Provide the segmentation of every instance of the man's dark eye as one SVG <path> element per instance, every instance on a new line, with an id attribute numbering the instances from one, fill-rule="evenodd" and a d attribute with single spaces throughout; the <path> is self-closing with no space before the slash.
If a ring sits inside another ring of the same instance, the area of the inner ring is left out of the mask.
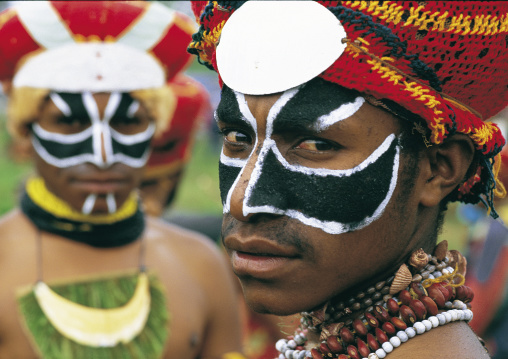
<path id="1" fill-rule="evenodd" d="M 56 123 L 71 126 L 81 126 L 88 125 L 90 124 L 90 120 L 88 118 L 70 117 L 59 117 Z"/>
<path id="2" fill-rule="evenodd" d="M 228 142 L 234 144 L 239 144 L 248 142 L 251 139 L 247 135 L 241 132 L 233 130 L 223 131 L 224 137 L 224 139 Z"/>
<path id="3" fill-rule="evenodd" d="M 314 139 L 310 139 L 300 142 L 296 147 L 296 148 L 311 151 L 326 151 L 334 149 L 335 147 L 331 144 L 325 141 Z"/>
<path id="4" fill-rule="evenodd" d="M 110 124 L 114 126 L 116 125 L 118 126 L 133 125 L 137 125 L 141 122 L 139 118 L 135 117 L 116 117 L 112 119 L 111 118 Z"/>

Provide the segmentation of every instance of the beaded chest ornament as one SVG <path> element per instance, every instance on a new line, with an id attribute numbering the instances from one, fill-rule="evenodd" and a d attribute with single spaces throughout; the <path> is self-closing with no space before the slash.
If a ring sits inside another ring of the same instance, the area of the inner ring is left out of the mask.
<path id="1" fill-rule="evenodd" d="M 471 289 L 463 284 L 466 270 L 466 259 L 456 250 L 448 251 L 447 241 L 441 241 L 435 249 L 432 256 L 420 249 L 412 253 L 407 263 L 401 265 L 395 275 L 377 283 L 363 291 L 357 293 L 348 300 L 328 303 L 320 310 L 302 313 L 301 324 L 293 336 L 278 341 L 275 346 L 280 353 L 279 359 L 329 358 L 348 359 L 382 359 L 403 343 L 416 336 L 443 325 L 456 321 L 470 321 L 474 317 L 469 305 L 474 296 Z M 313 335 L 318 335 L 318 340 L 310 340 Z"/>

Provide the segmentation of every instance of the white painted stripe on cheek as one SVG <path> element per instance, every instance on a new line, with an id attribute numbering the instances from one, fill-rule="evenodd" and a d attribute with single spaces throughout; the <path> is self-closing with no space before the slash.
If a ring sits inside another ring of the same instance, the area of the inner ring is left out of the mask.
<path id="1" fill-rule="evenodd" d="M 92 133 L 92 126 L 83 131 L 75 134 L 63 134 L 51 132 L 47 131 L 41 127 L 37 122 L 32 125 L 32 129 L 41 139 L 50 141 L 57 142 L 64 144 L 73 144 L 84 141 L 90 137 Z"/>
<path id="2" fill-rule="evenodd" d="M 341 105 L 340 107 L 332 111 L 328 114 L 319 117 L 313 127 L 314 130 L 318 131 L 322 131 L 326 129 L 334 124 L 350 117 L 356 113 L 361 107 L 364 104 L 365 100 L 363 97 L 357 97 L 354 102 L 349 103 Z"/>
<path id="3" fill-rule="evenodd" d="M 35 136 L 31 136 L 32 145 L 39 156 L 46 162 L 56 167 L 64 168 L 80 164 L 86 162 L 95 163 L 94 155 L 89 153 L 66 158 L 62 159 L 57 158 L 48 153 L 46 149 L 42 145 Z"/>
<path id="4" fill-rule="evenodd" d="M 361 171 L 378 160 L 390 147 L 392 143 L 396 138 L 395 134 L 391 134 L 385 138 L 385 139 L 378 148 L 377 148 L 364 160 L 358 165 L 350 169 L 340 170 L 334 170 L 323 168 L 311 168 L 303 166 L 290 164 L 282 155 L 276 146 L 272 146 L 274 152 L 278 160 L 284 167 L 290 171 L 302 173 L 308 175 L 313 175 L 322 177 L 331 176 L 339 177 L 350 176 L 355 173 Z"/>

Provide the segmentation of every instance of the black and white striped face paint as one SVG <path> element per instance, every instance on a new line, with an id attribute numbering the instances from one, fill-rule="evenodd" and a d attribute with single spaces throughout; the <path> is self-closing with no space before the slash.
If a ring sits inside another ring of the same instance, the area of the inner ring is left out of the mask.
<path id="1" fill-rule="evenodd" d="M 226 137 L 228 136 L 228 127 L 245 129 L 254 135 L 251 153 L 247 156 L 235 157 L 234 151 L 222 151 L 219 167 L 221 197 L 225 213 L 230 212 L 232 195 L 247 165 L 255 152 L 257 157 L 246 187 L 242 205 L 243 215 L 262 213 L 282 215 L 298 220 L 307 225 L 331 234 L 338 234 L 364 228 L 381 216 L 394 193 L 398 176 L 400 147 L 398 139 L 394 133 L 388 135 L 372 153 L 352 168 L 342 169 L 315 168 L 288 161 L 280 151 L 277 140 L 283 133 L 308 132 L 319 133 L 349 118 L 359 110 L 365 100 L 355 93 L 344 91 L 334 93 L 317 89 L 324 81 L 318 80 L 284 92 L 271 108 L 266 119 L 266 131 L 262 137 L 258 132 L 256 120 L 250 111 L 244 96 L 225 87 L 216 115 Z M 264 142 L 257 143 L 260 136 Z"/>
<path id="2" fill-rule="evenodd" d="M 115 163 L 122 163 L 130 167 L 139 168 L 145 165 L 149 155 L 149 144 L 155 130 L 155 123 L 150 123 L 142 132 L 125 134 L 114 129 L 111 123 L 118 119 L 135 121 L 135 114 L 139 107 L 139 102 L 135 100 L 127 93 L 112 92 L 110 96 L 102 118 L 99 113 L 97 104 L 91 92 L 77 93 L 60 93 L 52 92 L 50 96 L 51 100 L 63 114 L 62 121 L 75 121 L 91 125 L 78 133 L 59 133 L 46 130 L 37 123 L 32 125 L 32 141 L 34 148 L 42 159 L 55 167 L 64 168 L 88 162 L 105 169 Z"/>

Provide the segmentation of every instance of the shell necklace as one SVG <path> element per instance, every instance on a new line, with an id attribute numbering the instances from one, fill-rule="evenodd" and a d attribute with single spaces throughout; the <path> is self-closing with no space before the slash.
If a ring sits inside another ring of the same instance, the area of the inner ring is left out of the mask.
<path id="1" fill-rule="evenodd" d="M 395 275 L 356 294 L 346 301 L 327 303 L 323 308 L 309 313 L 303 311 L 300 326 L 293 336 L 277 341 L 276 347 L 280 354 L 279 359 L 331 358 L 344 359 L 381 359 L 403 343 L 417 335 L 453 321 L 461 320 L 470 321 L 473 316 L 470 305 L 474 295 L 471 289 L 463 284 L 466 271 L 466 259 L 456 250 L 449 251 L 447 241 L 442 241 L 436 247 L 432 255 L 425 253 L 422 248 L 412 253 L 407 263 L 402 264 Z"/>
<path id="2" fill-rule="evenodd" d="M 144 259 L 145 241 L 141 239 L 139 259 L 140 270 L 136 287 L 133 295 L 129 301 L 120 307 L 108 309 L 91 307 L 72 302 L 53 291 L 47 284 L 42 281 L 42 240 L 41 231 L 38 229 L 37 243 L 38 255 L 37 259 L 38 265 L 39 279 L 33 289 L 36 300 L 47 319 L 60 334 L 77 343 L 92 347 L 113 347 L 120 343 L 128 343 L 143 330 L 148 319 L 151 307 L 151 300 L 148 275 L 145 270 Z"/>

